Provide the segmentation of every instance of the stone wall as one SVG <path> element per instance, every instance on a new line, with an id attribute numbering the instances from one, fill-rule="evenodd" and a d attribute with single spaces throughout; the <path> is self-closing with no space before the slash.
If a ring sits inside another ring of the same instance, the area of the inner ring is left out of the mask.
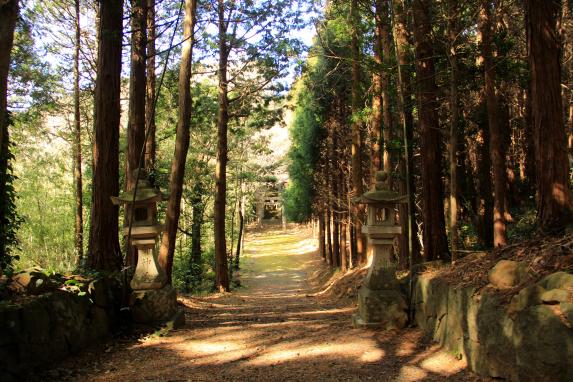
<path id="1" fill-rule="evenodd" d="M 21 380 L 26 373 L 38 367 L 48 365 L 110 336 L 118 301 L 118 288 L 114 281 L 107 279 L 99 279 L 86 284 L 86 291 L 78 293 L 59 289 L 36 296 L 30 296 L 18 304 L 4 302 L 0 304 L 0 381 Z"/>
<path id="2" fill-rule="evenodd" d="M 480 375 L 517 381 L 573 381 L 573 275 L 559 271 L 524 289 L 517 295 L 513 296 L 509 304 L 501 302 L 499 295 L 491 288 L 478 293 L 470 287 L 457 289 L 430 275 L 421 275 L 415 280 L 413 301 L 415 312 L 415 321 L 430 337 L 452 352 L 466 359 L 471 370 Z"/>

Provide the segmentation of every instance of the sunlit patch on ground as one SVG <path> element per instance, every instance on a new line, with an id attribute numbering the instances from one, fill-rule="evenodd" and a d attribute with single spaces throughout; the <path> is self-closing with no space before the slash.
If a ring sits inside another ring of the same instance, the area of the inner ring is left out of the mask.
<path id="1" fill-rule="evenodd" d="M 181 296 L 180 301 L 186 309 L 186 326 L 164 337 L 154 336 L 122 345 L 109 352 L 77 359 L 78 367 L 86 369 L 74 380 L 81 381 L 254 381 L 258 382 L 275 381 L 473 381 L 480 380 L 464 371 L 465 363 L 433 346 L 423 343 L 421 331 L 409 329 L 399 332 L 384 332 L 352 328 L 350 318 L 356 308 L 353 302 L 327 298 L 329 285 L 311 286 L 308 281 L 310 274 L 324 267 L 308 230 L 298 228 L 287 231 L 278 230 L 248 235 L 240 276 L 243 288 L 231 293 L 201 297 Z M 333 278 L 335 283 L 349 278 L 340 274 Z"/>

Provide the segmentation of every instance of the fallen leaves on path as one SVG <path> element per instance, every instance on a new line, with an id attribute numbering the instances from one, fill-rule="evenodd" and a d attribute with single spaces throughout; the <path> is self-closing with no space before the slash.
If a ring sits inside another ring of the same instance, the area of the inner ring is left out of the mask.
<path id="1" fill-rule="evenodd" d="M 325 274 L 325 267 L 314 248 L 314 243 L 308 230 L 299 228 L 294 230 L 267 232 L 248 237 L 241 276 L 244 287 L 232 293 L 220 294 L 200 298 L 184 295 L 179 299 L 185 310 L 186 326 L 163 337 L 154 335 L 118 342 L 107 348 L 91 350 L 67 361 L 59 368 L 67 371 L 56 376 L 57 380 L 90 381 L 364 381 L 473 381 L 482 380 L 464 371 L 465 363 L 423 341 L 420 330 L 410 329 L 399 332 L 356 329 L 351 326 L 351 316 L 355 309 L 354 298 L 340 298 L 338 291 L 346 291 L 356 287 L 360 278 L 357 271 L 346 277 L 339 275 L 325 285 L 316 284 L 317 280 L 325 281 L 326 277 L 310 277 L 313 272 Z"/>

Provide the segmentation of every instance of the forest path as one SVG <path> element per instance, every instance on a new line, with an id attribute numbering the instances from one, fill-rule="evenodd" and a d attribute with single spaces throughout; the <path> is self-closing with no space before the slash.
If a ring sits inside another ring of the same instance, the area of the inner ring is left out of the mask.
<path id="1" fill-rule="evenodd" d="M 170 332 L 164 337 L 153 335 L 134 342 L 117 343 L 105 351 L 77 357 L 85 359 L 83 369 L 73 372 L 71 379 L 81 381 L 342 381 L 474 381 L 479 379 L 463 370 L 464 364 L 450 355 L 422 342 L 420 331 L 409 329 L 396 333 L 351 328 L 351 315 L 355 309 L 352 303 L 311 296 L 320 287 L 307 281 L 309 275 L 325 266 L 316 252 L 310 231 L 304 228 L 295 228 L 287 231 L 275 230 L 248 234 L 241 272 L 242 287 L 231 293 L 201 297 L 180 297 L 186 311 L 186 324 L 184 328 Z"/>

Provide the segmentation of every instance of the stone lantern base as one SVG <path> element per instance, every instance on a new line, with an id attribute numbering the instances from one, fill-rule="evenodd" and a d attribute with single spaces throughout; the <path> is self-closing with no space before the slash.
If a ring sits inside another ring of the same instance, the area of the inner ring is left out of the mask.
<path id="1" fill-rule="evenodd" d="M 400 329 L 405 327 L 408 319 L 406 312 L 407 305 L 402 295 L 399 290 L 373 290 L 364 285 L 360 289 L 358 295 L 358 312 L 354 314 L 352 319 L 354 327 L 368 327 L 381 328 L 385 330 L 394 329 Z"/>
<path id="2" fill-rule="evenodd" d="M 130 306 L 132 317 L 134 322 L 147 324 L 162 323 L 170 320 L 178 313 L 177 308 L 177 298 L 175 289 L 171 285 L 166 285 L 159 289 L 139 290 L 134 290 L 130 297 Z"/>
<path id="3" fill-rule="evenodd" d="M 130 283 L 132 289 L 137 290 L 160 289 L 166 284 L 167 280 L 165 273 L 159 264 L 154 248 L 155 241 L 150 239 L 146 245 L 142 245 L 143 240 L 134 241 L 138 251 L 138 259 L 134 275 Z"/>

